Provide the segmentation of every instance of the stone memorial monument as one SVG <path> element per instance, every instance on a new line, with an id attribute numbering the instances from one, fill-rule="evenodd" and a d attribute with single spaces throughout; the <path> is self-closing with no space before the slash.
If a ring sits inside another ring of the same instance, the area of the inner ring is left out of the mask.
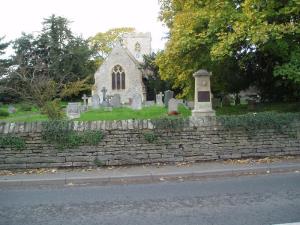
<path id="1" fill-rule="evenodd" d="M 195 78 L 195 92 L 194 105 L 194 109 L 192 112 L 192 117 L 194 117 L 215 116 L 215 112 L 212 108 L 211 96 L 210 79 L 211 74 L 206 70 L 201 69 L 193 74 Z"/>

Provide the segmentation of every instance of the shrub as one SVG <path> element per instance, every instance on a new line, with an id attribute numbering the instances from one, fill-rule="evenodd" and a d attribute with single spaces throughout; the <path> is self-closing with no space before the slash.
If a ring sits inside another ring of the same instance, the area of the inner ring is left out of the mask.
<path id="1" fill-rule="evenodd" d="M 144 133 L 144 137 L 147 142 L 152 143 L 156 141 L 157 141 L 158 137 L 155 133 L 151 132 L 146 132 L 148 133 Z"/>
<path id="2" fill-rule="evenodd" d="M 42 109 L 42 113 L 46 114 L 50 120 L 55 120 L 63 118 L 63 111 L 61 109 L 60 104 L 60 100 L 58 99 L 56 99 L 50 102 L 47 102 Z"/>
<path id="3" fill-rule="evenodd" d="M 155 129 L 162 130 L 176 130 L 184 128 L 185 125 L 188 120 L 185 119 L 180 117 L 167 117 L 169 118 L 152 119 L 151 121 L 154 126 Z"/>
<path id="4" fill-rule="evenodd" d="M 7 147 L 19 149 L 25 148 L 25 140 L 22 138 L 15 136 L 7 135 L 5 135 L 0 137 L 0 148 L 3 148 Z"/>
<path id="5" fill-rule="evenodd" d="M 6 111 L 2 110 L 0 110 L 0 117 L 8 117 L 9 115 L 10 114 Z"/>

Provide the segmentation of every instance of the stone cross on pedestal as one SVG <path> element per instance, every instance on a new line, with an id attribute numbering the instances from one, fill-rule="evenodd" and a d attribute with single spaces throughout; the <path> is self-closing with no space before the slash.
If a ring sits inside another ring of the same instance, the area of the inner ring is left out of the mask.
<path id="1" fill-rule="evenodd" d="M 103 101 L 106 101 L 106 96 L 107 90 L 104 86 L 101 91 L 103 95 Z"/>
<path id="2" fill-rule="evenodd" d="M 162 99 L 164 95 L 163 95 L 161 91 L 160 93 L 156 95 L 156 104 L 160 106 L 163 106 L 164 105 Z"/>
<path id="3" fill-rule="evenodd" d="M 87 104 L 88 98 L 85 93 L 82 98 L 83 100 L 84 106 L 88 105 Z"/>

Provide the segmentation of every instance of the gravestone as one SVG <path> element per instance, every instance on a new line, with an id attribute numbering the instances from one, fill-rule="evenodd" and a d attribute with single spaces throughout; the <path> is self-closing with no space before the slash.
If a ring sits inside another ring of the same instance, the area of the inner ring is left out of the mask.
<path id="1" fill-rule="evenodd" d="M 83 104 L 82 108 L 85 112 L 88 108 L 88 98 L 85 93 L 82 98 L 83 100 Z"/>
<path id="2" fill-rule="evenodd" d="M 92 97 L 88 97 L 88 107 L 92 107 Z"/>
<path id="3" fill-rule="evenodd" d="M 8 113 L 12 114 L 15 113 L 16 113 L 16 108 L 14 106 L 10 105 L 8 107 Z"/>
<path id="4" fill-rule="evenodd" d="M 134 94 L 136 95 L 133 95 L 131 106 L 131 108 L 135 110 L 139 110 L 142 109 L 142 97 L 138 94 Z"/>
<path id="5" fill-rule="evenodd" d="M 147 107 L 155 105 L 155 101 L 147 101 L 143 104 Z"/>
<path id="6" fill-rule="evenodd" d="M 110 103 L 112 107 L 117 108 L 115 107 L 120 107 L 121 105 L 121 98 L 120 94 L 116 94 L 112 96 Z"/>
<path id="7" fill-rule="evenodd" d="M 81 109 L 81 104 L 77 102 L 70 102 L 69 104 L 68 102 L 67 109 L 66 113 L 68 118 L 71 119 L 78 118 L 80 117 Z"/>
<path id="8" fill-rule="evenodd" d="M 163 100 L 162 101 L 163 95 L 161 91 L 160 93 L 156 95 L 156 104 L 159 106 L 163 106 L 164 105 Z"/>
<path id="9" fill-rule="evenodd" d="M 92 108 L 97 109 L 100 107 L 100 99 L 98 95 L 96 94 L 95 93 L 92 97 Z"/>
<path id="10" fill-rule="evenodd" d="M 168 104 L 168 103 L 171 98 L 173 98 L 174 92 L 170 90 L 168 90 L 164 92 L 164 103 L 167 108 Z"/>
<path id="11" fill-rule="evenodd" d="M 171 98 L 170 100 L 169 98 L 168 105 L 168 113 L 178 113 L 178 107 L 179 103 L 177 99 L 173 98 Z"/>

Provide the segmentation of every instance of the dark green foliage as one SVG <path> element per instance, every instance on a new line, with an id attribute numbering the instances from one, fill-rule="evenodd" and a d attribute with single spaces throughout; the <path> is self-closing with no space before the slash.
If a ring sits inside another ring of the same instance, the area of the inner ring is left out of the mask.
<path id="1" fill-rule="evenodd" d="M 26 112 L 32 111 L 32 105 L 31 104 L 23 103 L 21 104 L 20 105 L 20 110 L 23 111 L 28 111 Z"/>
<path id="2" fill-rule="evenodd" d="M 155 119 L 151 120 L 152 124 L 154 125 L 154 129 L 161 130 L 176 130 L 181 129 L 185 126 L 188 121 L 189 120 L 180 117 L 176 117 L 172 118 L 173 117 L 169 117 L 167 118 Z"/>
<path id="3" fill-rule="evenodd" d="M 152 53 L 148 55 L 144 55 L 143 58 L 144 62 L 141 64 L 141 68 L 146 72 L 146 78 L 142 79 L 146 87 L 147 93 L 147 100 L 154 100 L 159 92 L 163 92 L 166 90 L 170 90 L 172 86 L 171 82 L 166 80 L 162 80 L 159 74 L 159 70 L 158 66 L 155 61 L 157 56 L 158 55 L 156 53 Z M 175 94 L 177 93 L 175 89 Z M 159 53 L 158 54 L 162 54 L 160 53 Z"/>
<path id="4" fill-rule="evenodd" d="M 157 134 L 156 134 L 153 132 L 147 132 L 143 134 L 144 136 L 144 138 L 147 142 L 152 143 L 156 142 L 158 138 Z"/>
<path id="5" fill-rule="evenodd" d="M 4 110 L 0 110 L 0 117 L 8 117 L 9 115 L 9 113 L 8 112 Z"/>
<path id="6" fill-rule="evenodd" d="M 79 135 L 81 139 L 81 143 L 83 144 L 90 145 L 94 145 L 94 146 L 98 144 L 100 140 L 104 139 L 103 138 L 103 136 L 102 132 L 98 131 L 94 131 L 88 130 L 83 132 Z"/>
<path id="7" fill-rule="evenodd" d="M 4 135 L 0 137 L 0 148 L 12 148 L 21 149 L 25 148 L 25 140 L 23 138 L 11 135 Z"/>
<path id="8" fill-rule="evenodd" d="M 55 120 L 64 118 L 63 117 L 63 113 L 61 109 L 60 102 L 60 101 L 56 99 L 56 100 L 48 102 L 47 101 L 42 109 L 42 112 L 47 115 L 50 120 Z"/>
<path id="9" fill-rule="evenodd" d="M 105 161 L 104 163 L 101 159 L 100 161 L 97 157 L 94 159 L 94 164 L 98 167 L 100 167 L 105 165 Z"/>
<path id="10" fill-rule="evenodd" d="M 74 131 L 74 123 L 69 121 L 59 120 L 54 120 L 47 122 L 43 123 L 43 127 L 42 134 L 43 139 L 50 143 L 55 145 L 55 147 L 59 149 L 74 148 L 78 147 L 82 145 L 96 145 L 103 139 L 103 135 L 101 131 L 88 131 L 78 132 Z"/>
<path id="11" fill-rule="evenodd" d="M 284 113 L 284 114 L 272 112 L 264 112 L 262 113 L 251 113 L 243 115 L 231 116 L 221 116 L 217 117 L 218 121 L 228 130 L 239 129 L 244 129 L 247 131 L 253 131 L 265 129 L 274 129 L 281 133 L 288 131 L 298 123 L 299 126 L 300 118 L 300 113 Z"/>

